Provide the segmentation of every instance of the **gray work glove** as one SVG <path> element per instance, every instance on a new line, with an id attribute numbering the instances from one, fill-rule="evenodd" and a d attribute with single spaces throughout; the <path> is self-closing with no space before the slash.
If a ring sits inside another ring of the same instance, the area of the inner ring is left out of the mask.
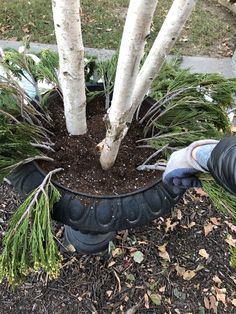
<path id="1" fill-rule="evenodd" d="M 172 185 L 174 193 L 178 193 L 182 191 L 191 187 L 200 187 L 201 183 L 199 179 L 195 176 L 196 173 L 203 172 L 207 172 L 207 169 L 204 169 L 192 156 L 192 151 L 197 147 L 212 144 L 216 144 L 219 142 L 215 140 L 200 140 L 194 142 L 187 147 L 178 151 L 174 152 L 170 157 L 169 161 L 168 161 L 166 169 L 163 175 L 163 182 L 167 184 Z"/>

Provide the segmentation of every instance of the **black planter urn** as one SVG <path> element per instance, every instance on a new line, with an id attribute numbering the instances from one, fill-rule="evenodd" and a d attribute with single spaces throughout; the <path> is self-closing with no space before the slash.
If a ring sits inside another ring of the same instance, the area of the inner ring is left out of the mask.
<path id="1" fill-rule="evenodd" d="M 66 244 L 71 244 L 79 251 L 85 253 L 97 253 L 105 249 L 114 236 L 116 231 L 142 226 L 159 217 L 164 216 L 169 214 L 172 208 L 181 198 L 182 194 L 176 194 L 160 180 L 155 183 L 142 189 L 139 189 L 130 193 L 118 195 L 92 195 L 84 193 L 80 193 L 70 190 L 56 182 L 53 182 L 56 187 L 62 196 L 59 202 L 55 204 L 52 214 L 53 219 L 66 225 L 65 232 L 65 240 Z M 9 179 L 18 193 L 24 198 L 32 191 L 40 185 L 45 177 L 45 173 L 40 169 L 36 162 L 31 162 L 17 168 L 9 177 Z"/>
<path id="2" fill-rule="evenodd" d="M 52 218 L 59 222 L 65 224 L 65 229 L 64 238 L 65 246 L 72 244 L 78 252 L 92 254 L 100 252 L 106 249 L 110 240 L 114 238 L 116 231 L 132 228 L 144 225 L 157 218 L 169 214 L 172 208 L 179 200 L 184 193 L 176 194 L 170 187 L 165 185 L 159 180 L 153 184 L 130 193 L 119 195 L 93 195 L 77 192 L 70 190 L 56 182 L 52 182 L 62 195 L 59 202 L 55 204 L 52 213 Z M 40 185 L 45 177 L 45 173 L 40 168 L 36 162 L 30 162 L 19 167 L 8 177 L 17 192 L 24 198 L 32 191 Z M 87 85 L 88 90 L 97 91 L 103 90 L 103 84 Z M 146 97 L 145 103 L 149 109 L 155 102 L 151 97 Z"/>

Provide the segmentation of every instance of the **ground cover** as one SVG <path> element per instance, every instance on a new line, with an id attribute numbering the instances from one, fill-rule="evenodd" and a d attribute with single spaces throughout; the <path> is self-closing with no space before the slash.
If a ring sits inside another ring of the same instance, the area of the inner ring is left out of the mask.
<path id="1" fill-rule="evenodd" d="M 176 207 L 171 216 L 160 219 L 145 227 L 133 230 L 119 232 L 114 241 L 114 245 L 111 256 L 87 256 L 78 254 L 64 255 L 60 278 L 51 282 L 41 273 L 28 277 L 26 282 L 12 292 L 4 282 L 0 289 L 0 297 L 1 301 L 0 314 L 47 313 L 68 313 L 72 314 L 83 313 L 158 313 L 197 314 L 224 313 L 231 314 L 235 313 L 236 297 L 236 271 L 229 266 L 230 254 L 230 244 L 235 237 L 236 229 L 229 218 L 219 214 L 205 196 L 198 195 L 192 191 L 185 195 L 183 199 Z M 0 241 L 7 226 L 7 222 L 19 203 L 19 199 L 9 186 L 3 183 L 0 187 L 1 200 L 0 205 L 1 218 L 0 225 Z M 55 224 L 55 233 L 58 240 L 62 240 L 63 226 Z"/>

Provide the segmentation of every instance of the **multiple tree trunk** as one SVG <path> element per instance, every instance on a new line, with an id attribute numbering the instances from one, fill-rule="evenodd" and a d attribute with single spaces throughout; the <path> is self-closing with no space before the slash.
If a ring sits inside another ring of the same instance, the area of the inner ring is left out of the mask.
<path id="1" fill-rule="evenodd" d="M 135 111 L 144 98 L 151 86 L 152 82 L 157 75 L 166 58 L 181 32 L 186 21 L 195 5 L 196 0 L 174 0 L 171 8 L 168 14 L 144 64 L 139 72 L 140 63 L 143 56 L 146 39 L 149 34 L 151 24 L 158 0 L 130 0 L 128 12 L 121 43 L 118 62 L 112 103 L 107 113 L 106 120 L 107 130 L 105 139 L 98 145 L 101 152 L 100 160 L 102 168 L 106 170 L 112 167 L 116 159 L 121 142 L 127 132 Z M 60 62 L 60 81 L 64 99 L 65 115 L 68 132 L 74 135 L 86 133 L 86 108 L 84 69 L 84 50 L 82 40 L 80 18 L 80 0 L 70 0 L 69 6 L 67 0 L 52 0 L 55 29 L 58 46 Z"/>
<path id="2" fill-rule="evenodd" d="M 106 137 L 100 145 L 101 149 L 101 155 L 100 160 L 102 168 L 105 170 L 109 169 L 114 164 L 120 145 L 120 144 L 128 129 L 128 125 L 127 125 L 129 113 L 132 103 L 132 92 L 134 88 L 138 73 L 141 60 L 143 56 L 146 38 L 149 34 L 152 20 L 158 0 L 145 0 L 139 1 L 135 0 L 131 0 L 128 11 L 125 25 L 120 48 L 113 95 L 112 103 L 107 115 L 107 128 Z"/>
<path id="3" fill-rule="evenodd" d="M 129 122 L 131 122 L 135 111 L 142 101 L 150 88 L 154 79 L 156 78 L 162 66 L 175 43 L 179 36 L 184 26 L 186 21 L 191 13 L 196 3 L 196 0 L 174 0 L 172 5 L 159 32 L 149 53 L 139 73 L 136 81 L 135 88 L 132 95 L 132 107 L 129 118 Z"/>

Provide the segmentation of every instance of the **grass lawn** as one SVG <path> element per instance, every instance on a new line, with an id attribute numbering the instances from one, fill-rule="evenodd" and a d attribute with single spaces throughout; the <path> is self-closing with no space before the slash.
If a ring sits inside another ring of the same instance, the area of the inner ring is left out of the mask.
<path id="1" fill-rule="evenodd" d="M 234 48 L 236 33 L 236 18 L 223 7 L 211 0 L 199 0 L 195 10 L 187 24 L 175 48 L 181 53 L 190 55 L 193 54 L 225 55 L 230 54 Z M 55 43 L 55 38 L 52 19 L 51 0 L 1 0 L 0 21 L 0 39 L 20 40 L 25 36 L 29 34 L 32 42 Z M 114 1 L 110 0 L 82 0 L 82 10 L 83 36 L 85 46 L 97 48 L 111 48 L 116 49 L 119 45 L 129 0 L 118 0 Z M 173 0 L 160 0 L 158 6 L 154 21 L 150 38 L 150 45 L 156 35 L 172 1 Z"/>

